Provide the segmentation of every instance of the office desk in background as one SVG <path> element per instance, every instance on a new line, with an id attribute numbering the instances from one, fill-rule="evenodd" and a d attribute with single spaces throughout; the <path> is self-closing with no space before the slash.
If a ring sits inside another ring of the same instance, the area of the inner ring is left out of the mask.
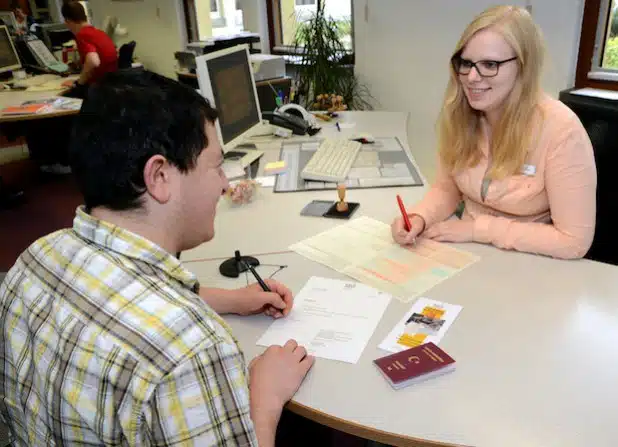
<path id="1" fill-rule="evenodd" d="M 78 114 L 80 110 L 60 110 L 54 109 L 43 113 L 24 115 L 4 115 L 0 112 L 0 133 L 6 136 L 9 141 L 24 136 L 31 152 L 44 153 L 49 144 L 68 144 L 68 135 L 63 135 L 59 138 L 54 138 L 54 133 L 57 129 L 58 119 L 65 122 L 62 118 L 70 119 L 71 116 Z M 58 76 L 45 85 L 48 89 L 42 90 L 38 89 L 34 91 L 28 90 L 0 90 L 0 111 L 7 107 L 21 105 L 24 101 L 41 100 L 59 96 L 71 90 L 61 85 L 68 80 L 76 80 L 77 76 L 65 78 Z M 0 184 L 0 201 L 4 200 L 6 193 Z M 62 127 L 66 129 L 68 127 L 62 123 Z"/>
<path id="2" fill-rule="evenodd" d="M 41 100 L 63 95 L 71 89 L 61 85 L 65 82 L 78 79 L 78 76 L 62 77 L 56 76 L 54 80 L 47 82 L 43 85 L 31 90 L 0 90 L 0 111 L 5 108 L 6 107 L 19 105 L 26 101 Z M 79 110 L 53 110 L 51 111 L 37 114 L 25 115 L 4 115 L 0 112 L 0 124 L 35 120 L 79 114 Z M 39 87 L 45 87 L 45 90 L 40 90 Z"/>
<path id="3" fill-rule="evenodd" d="M 615 446 L 618 439 L 618 388 L 614 385 L 618 372 L 618 268 L 586 260 L 564 261 L 522 253 L 509 252 L 480 244 L 459 244 L 455 246 L 479 255 L 482 260 L 428 291 L 425 296 L 449 303 L 462 305 L 464 309 L 439 345 L 457 361 L 455 372 L 394 391 L 371 362 L 387 353 L 376 348 L 410 306 L 393 298 L 357 365 L 318 359 L 287 408 L 315 421 L 353 434 L 392 445 L 426 447 L 465 445 L 484 447 L 566 447 Z M 214 240 L 183 254 L 182 259 L 205 286 L 238 287 L 247 284 L 244 275 L 234 281 L 218 274 L 219 263 L 239 249 L 243 255 L 256 255 L 263 264 L 288 265 L 274 277 L 298 293 L 310 276 L 350 279 L 287 250 L 290 244 L 340 224 L 341 220 L 299 216 L 300 209 L 313 199 L 336 200 L 335 191 L 276 193 L 263 188 L 252 204 L 231 207 L 223 198 L 219 206 Z M 422 198 L 428 187 L 349 190 L 345 200 L 361 202 L 356 216 L 367 215 L 388 223 L 399 213 L 394 194 L 400 193 L 409 207 Z M 344 120 L 357 123 L 353 129 L 342 129 L 341 137 L 365 131 L 377 136 L 397 136 L 406 145 L 406 117 L 403 113 L 355 112 L 341 114 Z M 226 316 L 249 360 L 264 351 L 255 343 L 273 321 L 263 316 L 248 317 Z M 259 146 L 266 153 L 260 164 L 278 158 L 278 144 Z M 338 136 L 332 122 L 318 136 Z M 266 266 L 258 267 L 261 276 L 269 276 L 276 268 Z"/>

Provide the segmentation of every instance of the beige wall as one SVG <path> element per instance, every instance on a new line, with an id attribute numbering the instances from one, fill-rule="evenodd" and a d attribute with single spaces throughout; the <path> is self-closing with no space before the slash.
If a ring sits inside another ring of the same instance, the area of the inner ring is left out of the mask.
<path id="1" fill-rule="evenodd" d="M 198 26 L 199 34 L 199 39 L 204 40 L 212 35 L 212 21 L 210 15 L 210 2 L 205 0 L 196 0 L 196 10 Z"/>
<path id="2" fill-rule="evenodd" d="M 152 0 L 130 1 L 89 0 L 93 16 L 93 24 L 100 27 L 107 15 L 116 16 L 121 26 L 127 28 L 129 34 L 118 39 L 118 46 L 134 39 L 137 43 L 135 54 L 144 65 L 148 69 L 169 77 L 175 78 L 175 63 L 174 52 L 184 49 L 183 36 L 185 32 L 184 27 L 184 20 L 180 14 L 181 8 L 180 0 Z"/>

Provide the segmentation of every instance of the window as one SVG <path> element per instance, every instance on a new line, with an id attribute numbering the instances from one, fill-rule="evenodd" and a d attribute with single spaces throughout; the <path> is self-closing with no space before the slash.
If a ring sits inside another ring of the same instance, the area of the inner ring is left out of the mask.
<path id="1" fill-rule="evenodd" d="M 318 2 L 323 2 L 326 15 L 332 17 L 337 23 L 340 37 L 346 49 L 353 51 L 352 0 L 267 0 L 271 49 L 272 53 L 290 53 L 294 44 L 296 33 L 302 23 L 310 19 L 317 10 Z"/>
<path id="2" fill-rule="evenodd" d="M 212 28 L 222 28 L 226 27 L 226 20 L 223 9 L 221 4 L 222 0 L 210 0 L 210 16 L 211 20 Z"/>
<path id="3" fill-rule="evenodd" d="M 249 29 L 245 29 L 243 13 L 241 6 L 241 2 L 237 0 L 183 0 L 187 31 L 187 34 L 190 42 L 208 39 L 210 37 L 222 36 L 234 34 L 244 31 L 259 32 L 259 30 Z"/>
<path id="4" fill-rule="evenodd" d="M 593 87 L 607 89 L 618 90 L 618 0 L 586 0 L 585 4 L 577 66 L 575 87 Z"/>
<path id="5" fill-rule="evenodd" d="M 616 7 L 616 0 L 612 0 L 607 12 L 608 16 L 606 31 L 604 35 L 604 48 L 600 66 L 605 69 L 611 69 L 615 70 L 618 69 L 618 10 Z"/>

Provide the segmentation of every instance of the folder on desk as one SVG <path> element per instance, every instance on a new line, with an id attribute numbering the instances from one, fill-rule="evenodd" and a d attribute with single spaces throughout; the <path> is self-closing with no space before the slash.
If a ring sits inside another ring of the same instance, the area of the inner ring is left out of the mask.
<path id="1" fill-rule="evenodd" d="M 49 109 L 51 105 L 44 103 L 39 103 L 35 104 L 28 104 L 16 106 L 10 106 L 2 109 L 1 113 L 4 115 L 25 115 L 42 113 Z"/>

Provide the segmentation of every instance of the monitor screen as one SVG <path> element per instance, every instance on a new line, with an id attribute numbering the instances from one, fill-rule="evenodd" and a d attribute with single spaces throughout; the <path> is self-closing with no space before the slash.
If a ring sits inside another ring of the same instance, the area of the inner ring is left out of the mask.
<path id="1" fill-rule="evenodd" d="M 8 27 L 10 31 L 14 31 L 16 24 L 14 13 L 9 11 L 0 11 L 0 21 L 1 19 L 0 25 L 4 24 Z"/>
<path id="2" fill-rule="evenodd" d="M 21 64 L 15 49 L 10 35 L 6 26 L 0 26 L 0 72 L 3 72 L 21 68 Z"/>
<path id="3" fill-rule="evenodd" d="M 226 145 L 261 123 L 261 117 L 248 51 L 245 45 L 205 55 L 207 76 L 202 76 L 200 80 L 200 86 L 203 94 L 214 102 L 219 114 L 218 122 L 223 143 Z M 205 77 L 209 78 L 209 86 L 204 85 Z M 204 87 L 208 87 L 212 91 L 206 92 Z"/>

